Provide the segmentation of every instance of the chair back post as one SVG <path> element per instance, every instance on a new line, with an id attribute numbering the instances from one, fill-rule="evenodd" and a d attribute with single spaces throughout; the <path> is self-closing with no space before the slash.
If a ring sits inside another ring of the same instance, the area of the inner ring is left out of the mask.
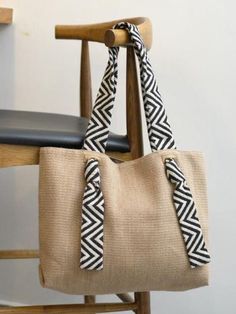
<path id="1" fill-rule="evenodd" d="M 127 55 L 126 78 L 126 122 L 127 134 L 130 146 L 130 151 L 133 159 L 140 158 L 143 154 L 143 145 L 142 128 L 141 111 L 139 91 L 139 84 L 137 72 L 137 66 L 135 56 L 134 47 L 127 47 Z"/>
<path id="2" fill-rule="evenodd" d="M 80 113 L 81 117 L 90 118 L 92 109 L 92 97 L 91 78 L 90 61 L 89 50 L 89 46 L 88 41 L 84 40 L 82 40 L 81 49 L 81 55 L 80 76 Z"/>

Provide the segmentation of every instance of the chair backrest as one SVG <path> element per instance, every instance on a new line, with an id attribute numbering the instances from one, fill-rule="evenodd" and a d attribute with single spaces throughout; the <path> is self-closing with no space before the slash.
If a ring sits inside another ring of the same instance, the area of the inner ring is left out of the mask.
<path id="1" fill-rule="evenodd" d="M 88 41 L 93 41 L 103 43 L 108 47 L 117 46 L 122 46 L 126 47 L 127 51 L 126 82 L 126 120 L 127 134 L 129 142 L 132 159 L 138 158 L 143 155 L 142 125 L 141 120 L 141 113 L 139 91 L 139 86 L 136 62 L 134 50 L 130 42 L 128 34 L 125 30 L 117 29 L 112 29 L 112 26 L 119 22 L 124 21 L 137 25 L 147 49 L 151 49 L 152 39 L 152 28 L 150 20 L 148 18 L 140 17 L 109 21 L 111 22 L 82 25 L 57 25 L 55 28 L 55 37 L 58 39 L 76 39 L 82 40 L 81 53 L 80 87 L 80 106 L 81 116 L 88 118 L 90 117 L 92 108 L 92 98 L 91 79 L 90 62 Z"/>

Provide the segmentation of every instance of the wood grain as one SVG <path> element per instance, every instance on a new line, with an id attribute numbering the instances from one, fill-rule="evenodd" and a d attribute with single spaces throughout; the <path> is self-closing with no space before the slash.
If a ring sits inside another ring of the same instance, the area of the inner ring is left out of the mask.
<path id="1" fill-rule="evenodd" d="M 150 292 L 135 292 L 135 301 L 137 304 L 137 309 L 135 313 L 138 314 L 149 314 L 151 313 L 150 304 Z"/>
<path id="2" fill-rule="evenodd" d="M 90 118 L 92 109 L 92 97 L 91 78 L 90 61 L 89 50 L 89 46 L 87 41 L 83 40 L 82 42 L 81 51 L 81 60 L 80 81 L 80 113 L 81 117 Z"/>
<path id="3" fill-rule="evenodd" d="M 141 113 L 139 91 L 139 83 L 137 73 L 137 68 L 134 50 L 133 47 L 127 47 L 127 58 L 126 81 L 126 121 L 127 133 L 130 146 L 131 154 L 133 159 L 140 158 L 143 154 L 143 147 L 142 128 Z"/>
<path id="4" fill-rule="evenodd" d="M 4 144 L 0 144 L 0 168 L 7 167 L 17 166 L 28 165 L 34 165 L 39 163 L 39 147 L 32 146 L 16 145 Z"/>
<path id="5" fill-rule="evenodd" d="M 39 163 L 39 155 L 40 147 L 30 146 L 16 145 L 4 144 L 0 144 L 0 168 L 29 165 L 38 165 Z M 105 153 L 112 158 L 115 159 L 122 161 L 127 161 L 132 159 L 132 156 L 130 152 L 125 153 L 117 152 L 109 152 L 109 151 Z"/>
<path id="6" fill-rule="evenodd" d="M 0 8 L 0 24 L 10 24 L 12 23 L 13 15 L 13 9 L 9 8 Z"/>
<path id="7" fill-rule="evenodd" d="M 29 306 L 19 307 L 6 307 L 0 308 L 0 314 L 57 314 L 70 314 L 89 313 L 93 312 L 100 313 L 104 313 L 124 311 L 135 310 L 137 309 L 137 305 L 134 303 L 99 303 L 97 304 L 72 304 L 50 305 Z"/>
<path id="8" fill-rule="evenodd" d="M 110 22 L 92 24 L 82 25 L 57 25 L 55 28 L 55 37 L 58 39 L 77 39 L 105 43 L 107 47 L 118 46 L 125 46 L 131 44 L 128 34 L 125 30 L 115 30 L 111 28 L 120 21 L 126 21 L 135 24 L 138 28 L 143 39 L 145 45 L 147 49 L 150 49 L 152 44 L 152 27 L 151 23 L 149 19 L 144 17 L 137 17 L 135 18 L 130 18 L 110 21 Z"/>
<path id="9" fill-rule="evenodd" d="M 25 250 L 0 250 L 0 259 L 26 259 L 39 258 L 39 251 L 37 250 L 29 250 L 23 249 Z"/>

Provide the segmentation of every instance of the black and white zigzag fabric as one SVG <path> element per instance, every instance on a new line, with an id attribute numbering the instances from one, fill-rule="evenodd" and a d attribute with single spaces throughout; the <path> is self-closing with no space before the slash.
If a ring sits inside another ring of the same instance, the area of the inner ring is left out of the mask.
<path id="1" fill-rule="evenodd" d="M 132 24 L 121 22 L 115 26 L 115 28 L 126 29 L 134 46 L 135 52 L 138 58 L 140 67 L 140 74 L 142 93 L 149 138 L 152 151 L 167 149 L 172 149 L 176 148 L 175 143 L 165 110 L 161 98 L 156 80 L 142 39 L 136 26 Z M 96 151 L 104 153 L 108 137 L 109 129 L 111 123 L 112 111 L 114 105 L 118 74 L 118 66 L 117 62 L 119 47 L 109 48 L 109 61 L 100 87 L 97 96 L 90 121 L 87 130 L 83 147 L 84 149 Z"/>
<path id="2" fill-rule="evenodd" d="M 139 61 L 141 86 L 149 139 L 152 151 L 176 148 L 175 142 L 172 133 L 153 72 L 143 41 L 136 26 L 125 22 L 121 22 L 114 27 L 128 31 L 130 38 Z M 80 268 L 90 270 L 101 270 L 103 267 L 103 238 L 104 204 L 103 196 L 100 186 L 100 178 L 98 161 L 92 159 L 87 162 L 85 170 L 86 185 L 83 200 L 81 235 L 81 251 Z M 192 195 L 184 177 L 175 160 L 172 158 L 166 160 L 165 164 L 167 176 L 169 180 L 174 186 L 173 199 L 176 209 L 177 215 L 184 240 L 191 267 L 201 266 L 209 262 L 210 258 L 206 248 Z M 118 66 L 117 62 L 119 50 L 118 47 L 109 48 L 109 59 L 101 85 L 99 89 L 89 124 L 86 132 L 83 149 L 104 153 L 106 147 L 112 115 L 112 110 L 114 106 L 118 75 Z"/>
<path id="3" fill-rule="evenodd" d="M 206 247 L 202 231 L 197 214 L 197 210 L 190 190 L 187 184 L 185 177 L 183 173 L 173 158 L 167 158 L 165 161 L 166 174 L 169 180 L 175 187 L 173 194 L 173 199 L 175 206 L 177 215 L 182 233 L 185 243 L 186 249 L 191 267 L 194 268 L 205 264 L 210 262 L 210 257 Z"/>
<path id="4" fill-rule="evenodd" d="M 85 172 L 86 186 L 83 199 L 82 210 L 82 216 L 81 239 L 81 249 L 80 268 L 83 269 L 94 270 L 92 269 L 101 270 L 103 267 L 103 234 L 104 212 L 104 200 L 102 192 L 100 186 L 100 175 L 99 171 L 98 162 L 96 159 L 89 159 L 86 165 Z"/>
<path id="5" fill-rule="evenodd" d="M 87 129 L 83 146 L 83 149 L 101 152 L 104 153 L 108 138 L 110 123 L 111 125 L 112 114 L 112 110 L 114 106 L 118 75 L 118 65 L 117 61 L 119 49 L 118 47 L 108 48 L 109 58 L 107 66 L 98 92 L 93 110 Z"/>

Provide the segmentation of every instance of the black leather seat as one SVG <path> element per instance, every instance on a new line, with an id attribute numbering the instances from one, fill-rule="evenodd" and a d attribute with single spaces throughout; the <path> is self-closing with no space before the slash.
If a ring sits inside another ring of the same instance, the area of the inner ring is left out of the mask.
<path id="1" fill-rule="evenodd" d="M 71 148 L 81 148 L 82 146 L 88 122 L 88 119 L 80 117 L 60 114 L 25 111 L 5 110 L 0 110 L 0 143 L 21 145 L 40 146 L 49 146 Z M 118 135 L 110 132 L 107 146 L 107 150 L 111 151 L 124 152 L 129 151 L 129 145 L 127 135 Z"/>

